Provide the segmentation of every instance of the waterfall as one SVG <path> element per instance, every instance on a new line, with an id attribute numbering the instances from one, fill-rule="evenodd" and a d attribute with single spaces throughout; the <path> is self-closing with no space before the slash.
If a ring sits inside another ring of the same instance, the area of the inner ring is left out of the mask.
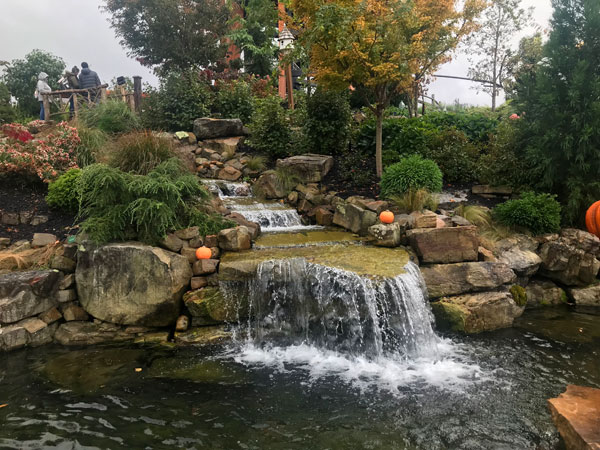
<path id="1" fill-rule="evenodd" d="M 303 257 L 262 262 L 258 267 L 255 278 L 244 282 L 222 282 L 221 287 L 225 295 L 246 301 L 252 319 L 241 323 L 237 338 L 258 345 L 267 343 L 284 346 L 307 345 L 351 355 L 361 355 L 371 358 L 390 357 L 407 359 L 418 355 L 433 355 L 439 341 L 433 330 L 433 317 L 424 293 L 424 284 L 417 266 L 412 263 L 408 263 L 403 274 L 391 279 L 372 279 L 360 276 L 352 272 L 307 262 Z"/>
<path id="2" fill-rule="evenodd" d="M 280 203 L 274 202 L 259 202 L 253 195 L 249 184 L 244 182 L 232 182 L 221 180 L 207 179 L 203 179 L 202 182 L 212 193 L 220 197 L 231 211 L 241 214 L 247 220 L 261 224 L 262 231 L 269 232 L 276 232 L 295 231 L 322 228 L 318 226 L 309 226 L 303 225 L 301 218 L 297 211 Z"/>

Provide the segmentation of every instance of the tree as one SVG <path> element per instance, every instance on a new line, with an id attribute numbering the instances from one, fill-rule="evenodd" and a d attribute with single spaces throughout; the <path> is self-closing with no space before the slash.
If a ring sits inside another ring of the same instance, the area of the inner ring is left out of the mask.
<path id="1" fill-rule="evenodd" d="M 492 111 L 495 111 L 497 97 L 509 75 L 508 68 L 509 62 L 514 53 L 510 42 L 516 33 L 532 23 L 532 9 L 526 10 L 519 7 L 522 0 L 491 0 L 490 6 L 486 10 L 480 23 L 479 31 L 475 33 L 467 40 L 468 53 L 473 56 L 469 59 L 472 65 L 467 75 L 473 79 L 484 80 L 488 83 L 477 87 L 492 96 Z"/>
<path id="2" fill-rule="evenodd" d="M 142 64 L 154 68 L 156 72 L 165 74 L 170 71 L 181 71 L 191 68 L 214 68 L 222 64 L 226 54 L 228 44 L 224 38 L 228 31 L 229 10 L 221 0 L 106 0 L 104 10 L 111 14 L 110 23 L 120 40 L 122 46 L 129 49 L 128 55 L 134 57 Z"/>
<path id="3" fill-rule="evenodd" d="M 232 30 L 228 38 L 244 53 L 244 67 L 246 72 L 262 76 L 271 75 L 278 48 L 274 40 L 277 34 L 278 12 L 272 0 L 240 0 L 239 8 L 244 10 L 243 15 L 235 15 L 232 21 Z"/>
<path id="4" fill-rule="evenodd" d="M 600 198 L 600 83 L 600 41 L 597 36 L 600 25 L 600 11 L 597 0 L 552 0 L 554 9 L 549 40 L 544 49 L 544 57 L 538 65 L 535 75 L 525 84 L 517 86 L 517 106 L 525 112 L 521 121 L 524 158 L 530 170 L 527 177 L 536 189 L 556 194 L 563 207 L 563 219 L 566 224 L 581 223 L 587 207 Z"/>
<path id="5" fill-rule="evenodd" d="M 382 125 L 384 112 L 391 100 L 401 92 L 413 93 L 437 67 L 448 59 L 448 54 L 457 44 L 459 39 L 469 28 L 474 16 L 481 8 L 482 2 L 478 0 L 466 0 L 461 11 L 457 10 L 454 0 L 292 0 L 292 11 L 299 33 L 299 42 L 304 48 L 310 59 L 310 74 L 325 88 L 346 89 L 350 86 L 362 94 L 366 103 L 377 119 L 376 136 L 376 168 L 378 177 L 382 172 Z"/>
<path id="6" fill-rule="evenodd" d="M 4 83 L 0 83 L 0 124 L 13 122 L 16 116 L 15 112 L 15 108 L 11 105 L 11 95 L 8 89 Z"/>
<path id="7" fill-rule="evenodd" d="M 537 65 L 543 57 L 543 45 L 542 34 L 538 32 L 532 36 L 528 37 L 522 38 L 519 44 L 519 48 L 515 55 L 509 61 L 507 67 L 507 78 L 504 82 L 503 87 L 507 98 L 514 98 L 518 85 L 526 85 L 531 78 L 535 75 Z"/>
<path id="8" fill-rule="evenodd" d="M 15 59 L 7 66 L 3 79 L 9 91 L 18 100 L 18 107 L 24 114 L 36 116 L 39 112 L 39 102 L 34 96 L 39 74 L 41 72 L 47 73 L 49 77 L 49 84 L 53 90 L 57 90 L 59 86 L 57 82 L 61 77 L 66 66 L 63 59 L 52 54 L 41 50 L 34 50 L 21 59 Z"/>

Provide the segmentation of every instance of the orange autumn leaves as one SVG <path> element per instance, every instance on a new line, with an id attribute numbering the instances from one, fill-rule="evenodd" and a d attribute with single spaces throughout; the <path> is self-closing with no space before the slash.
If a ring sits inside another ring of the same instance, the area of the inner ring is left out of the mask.
<path id="1" fill-rule="evenodd" d="M 291 4 L 296 28 L 299 32 L 299 41 L 308 52 L 311 73 L 319 82 L 332 87 L 363 86 L 374 91 L 375 96 L 381 101 L 395 93 L 410 90 L 415 82 L 419 83 L 450 59 L 450 54 L 456 47 L 462 37 L 475 29 L 474 19 L 485 5 L 485 0 L 466 0 L 460 9 L 456 0 L 292 0 Z"/>

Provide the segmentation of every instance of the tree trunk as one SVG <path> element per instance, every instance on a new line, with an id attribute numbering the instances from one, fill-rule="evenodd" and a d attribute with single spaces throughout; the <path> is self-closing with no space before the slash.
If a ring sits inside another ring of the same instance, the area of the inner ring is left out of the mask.
<path id="1" fill-rule="evenodd" d="M 376 172 L 378 177 L 382 177 L 382 129 L 384 110 L 377 107 L 376 114 Z"/>

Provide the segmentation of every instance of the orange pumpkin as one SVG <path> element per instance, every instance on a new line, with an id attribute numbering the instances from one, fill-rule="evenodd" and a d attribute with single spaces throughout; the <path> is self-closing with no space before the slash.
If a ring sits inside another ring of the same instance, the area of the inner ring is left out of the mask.
<path id="1" fill-rule="evenodd" d="M 210 248 L 204 246 L 199 248 L 196 251 L 196 258 L 199 259 L 210 259 L 212 255 L 212 252 Z"/>
<path id="2" fill-rule="evenodd" d="M 589 232 L 599 237 L 600 237 L 600 201 L 597 201 L 587 210 L 585 219 L 586 223 L 586 227 Z"/>
<path id="3" fill-rule="evenodd" d="M 388 210 L 381 212 L 379 217 L 381 222 L 385 224 L 389 224 L 393 223 L 394 219 L 394 214 L 390 211 L 386 211 Z"/>

